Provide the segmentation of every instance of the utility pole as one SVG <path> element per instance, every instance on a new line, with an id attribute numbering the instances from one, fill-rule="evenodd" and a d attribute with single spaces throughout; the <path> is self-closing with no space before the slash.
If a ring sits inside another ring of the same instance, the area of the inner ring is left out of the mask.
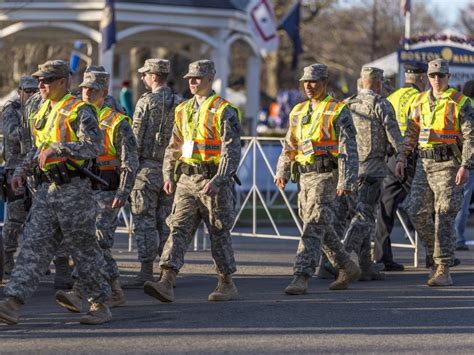
<path id="1" fill-rule="evenodd" d="M 372 62 L 375 58 L 376 51 L 377 45 L 377 37 L 378 39 L 377 30 L 377 6 L 378 0 L 373 0 L 372 17 L 372 24 L 371 53 L 370 57 Z"/>

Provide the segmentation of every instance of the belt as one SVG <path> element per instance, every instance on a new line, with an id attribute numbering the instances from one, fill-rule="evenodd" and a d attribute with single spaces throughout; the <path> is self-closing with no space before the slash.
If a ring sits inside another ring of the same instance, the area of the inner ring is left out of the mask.
<path id="1" fill-rule="evenodd" d="M 185 163 L 184 162 L 181 166 L 181 172 L 186 175 L 190 176 L 195 175 L 203 175 L 207 178 L 212 178 L 217 172 L 218 167 L 216 164 L 210 163 L 201 163 L 196 165 L 192 165 Z"/>
<path id="2" fill-rule="evenodd" d="M 431 148 L 427 148 L 419 149 L 418 152 L 418 156 L 421 158 L 428 159 L 432 159 L 436 161 L 434 162 L 439 162 L 448 161 L 454 158 L 454 155 L 451 148 L 445 145 L 441 145 Z"/>
<path id="3" fill-rule="evenodd" d="M 69 170 L 68 169 L 66 174 L 69 179 L 67 179 L 61 178 L 61 175 L 56 175 L 49 172 L 45 172 L 41 171 L 38 175 L 37 178 L 38 176 L 39 183 L 55 183 L 58 185 L 62 185 L 70 182 L 70 178 L 71 179 L 75 177 L 79 177 L 84 180 L 85 176 L 76 171 Z"/>
<path id="4" fill-rule="evenodd" d="M 298 164 L 298 172 L 301 173 L 307 173 L 312 172 L 325 173 L 330 172 L 337 168 L 337 164 L 332 158 L 326 157 L 320 157 L 322 158 L 317 157 L 315 162 L 313 164 L 303 165 Z"/>

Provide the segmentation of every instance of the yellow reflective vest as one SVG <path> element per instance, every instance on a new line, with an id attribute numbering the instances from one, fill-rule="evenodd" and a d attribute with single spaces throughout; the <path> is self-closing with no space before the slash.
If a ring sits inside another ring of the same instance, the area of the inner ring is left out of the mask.
<path id="1" fill-rule="evenodd" d="M 404 87 L 397 90 L 387 97 L 388 100 L 392 105 L 394 109 L 399 126 L 400 130 L 402 136 L 404 136 L 407 128 L 407 121 L 410 117 L 409 116 L 411 107 L 415 99 L 420 91 L 413 87 Z"/>
<path id="2" fill-rule="evenodd" d="M 114 170 L 121 165 L 120 157 L 117 156 L 117 151 L 114 145 L 114 139 L 117 127 L 125 120 L 131 125 L 131 118 L 119 112 L 115 111 L 111 108 L 105 105 L 102 109 L 98 110 L 99 126 L 103 133 L 104 137 L 104 147 L 98 158 L 98 163 L 100 170 L 105 171 L 110 170 Z"/>
<path id="3" fill-rule="evenodd" d="M 421 128 L 420 137 L 424 128 L 430 130 L 427 142 L 423 142 L 419 139 L 419 146 L 423 148 L 430 148 L 439 144 L 457 144 L 456 137 L 461 138 L 461 131 L 459 119 L 459 114 L 462 107 L 469 98 L 464 95 L 460 92 L 452 88 L 448 88 L 436 102 L 434 111 L 430 111 L 429 96 L 430 91 L 426 91 L 418 95 L 413 103 L 412 112 L 412 118 L 417 125 Z"/>
<path id="4" fill-rule="evenodd" d="M 43 150 L 47 148 L 53 143 L 59 143 L 74 142 L 78 141 L 75 131 L 72 128 L 72 124 L 77 118 L 77 112 L 82 106 L 87 104 L 68 93 L 58 102 L 54 106 L 46 118 L 45 115 L 50 105 L 50 100 L 47 100 L 42 104 L 34 117 L 33 134 L 35 138 L 35 144 L 38 149 Z M 54 154 L 47 159 L 44 169 L 42 170 L 48 171 L 51 165 L 57 164 L 67 159 Z M 84 164 L 84 160 L 79 160 L 71 159 L 81 166 Z M 69 170 L 75 170 L 73 167 L 66 164 Z"/>
<path id="5" fill-rule="evenodd" d="M 310 100 L 297 104 L 290 113 L 290 124 L 289 128 L 296 139 L 298 143 L 298 151 L 295 160 L 302 165 L 307 165 L 315 163 L 315 156 L 322 155 L 328 153 L 335 157 L 339 156 L 338 144 L 338 140 L 334 126 L 335 121 L 345 106 L 345 104 L 328 95 L 324 100 L 322 100 L 314 110 L 310 112 L 311 101 Z M 303 154 L 303 141 L 311 140 L 314 154 Z M 305 116 L 308 122 L 304 123 Z"/>
<path id="6" fill-rule="evenodd" d="M 223 111 L 228 107 L 232 107 L 237 113 L 239 121 L 241 120 L 241 113 L 239 109 L 224 99 L 217 95 L 212 95 L 205 100 L 198 109 L 197 113 L 193 115 L 193 110 L 194 98 L 183 102 L 176 107 L 175 114 L 175 120 L 177 127 L 183 136 L 183 140 L 192 140 L 194 144 L 191 158 L 182 157 L 179 159 L 186 163 L 191 164 L 198 164 L 204 162 L 212 162 L 219 165 L 221 152 L 221 122 Z"/>

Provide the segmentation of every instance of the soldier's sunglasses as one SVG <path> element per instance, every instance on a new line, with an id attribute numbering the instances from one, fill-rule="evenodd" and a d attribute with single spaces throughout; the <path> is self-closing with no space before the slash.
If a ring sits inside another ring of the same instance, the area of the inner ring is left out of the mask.
<path id="1" fill-rule="evenodd" d="M 55 81 L 60 80 L 58 79 L 62 79 L 62 77 L 50 77 L 48 78 L 40 78 L 39 77 L 38 82 L 41 83 L 48 85 Z"/>
<path id="2" fill-rule="evenodd" d="M 27 94 L 30 94 L 38 92 L 38 89 L 34 88 L 30 88 L 26 89 L 22 89 L 23 92 Z"/>
<path id="3" fill-rule="evenodd" d="M 436 76 L 440 78 L 441 79 L 443 79 L 448 75 L 444 73 L 432 73 L 428 75 L 431 78 L 435 78 Z"/>

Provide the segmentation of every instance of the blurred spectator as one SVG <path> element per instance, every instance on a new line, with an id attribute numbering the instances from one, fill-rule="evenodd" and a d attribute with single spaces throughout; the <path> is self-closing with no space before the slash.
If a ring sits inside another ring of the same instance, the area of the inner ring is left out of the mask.
<path id="1" fill-rule="evenodd" d="M 133 117 L 133 109 L 132 96 L 132 92 L 130 86 L 130 81 L 126 80 L 122 82 L 121 86 L 121 90 L 119 96 L 119 100 L 120 104 L 125 110 L 127 115 L 131 117 Z"/>

